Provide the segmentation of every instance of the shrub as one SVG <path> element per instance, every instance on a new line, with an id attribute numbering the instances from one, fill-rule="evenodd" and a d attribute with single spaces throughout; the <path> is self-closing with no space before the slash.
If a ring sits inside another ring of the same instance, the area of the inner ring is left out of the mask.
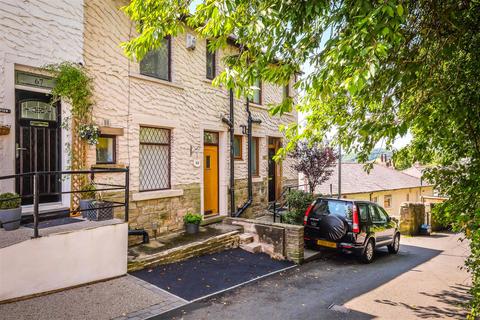
<path id="1" fill-rule="evenodd" d="M 13 209 L 17 208 L 21 206 L 21 198 L 18 194 L 14 193 L 4 193 L 0 194 L 0 209 L 2 210 Z"/>
<path id="2" fill-rule="evenodd" d="M 92 184 L 90 183 L 85 185 L 79 190 L 82 191 L 79 196 L 83 200 L 91 200 L 96 198 L 96 194 L 97 188 Z"/>
<path id="3" fill-rule="evenodd" d="M 308 207 L 314 200 L 314 196 L 310 193 L 305 192 L 300 190 L 290 190 L 286 195 L 286 204 L 289 209 L 287 213 L 282 216 L 282 220 L 284 223 L 301 225 L 303 222 L 305 212 Z"/>
<path id="4" fill-rule="evenodd" d="M 189 224 L 200 224 L 200 223 L 202 220 L 202 216 L 199 214 L 198 214 L 187 212 L 183 219 L 184 219 L 184 223 Z"/>

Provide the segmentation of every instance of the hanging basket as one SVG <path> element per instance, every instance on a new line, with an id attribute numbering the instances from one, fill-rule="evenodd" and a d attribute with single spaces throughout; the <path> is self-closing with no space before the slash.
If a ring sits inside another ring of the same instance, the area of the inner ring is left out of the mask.
<path id="1" fill-rule="evenodd" d="M 10 132 L 10 126 L 6 125 L 0 125 L 0 135 L 8 135 Z"/>

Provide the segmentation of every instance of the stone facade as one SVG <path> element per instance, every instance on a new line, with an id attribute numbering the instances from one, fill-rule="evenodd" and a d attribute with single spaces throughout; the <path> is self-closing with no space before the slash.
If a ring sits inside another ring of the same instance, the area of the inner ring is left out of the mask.
<path id="1" fill-rule="evenodd" d="M 234 225 L 242 226 L 244 231 L 244 232 L 252 234 L 256 242 L 261 243 L 262 251 L 277 259 L 286 259 L 300 265 L 304 260 L 304 226 L 287 224 L 259 221 L 241 218 L 226 218 L 224 222 Z"/>
<path id="2" fill-rule="evenodd" d="M 410 235 L 415 235 L 419 233 L 419 227 L 425 223 L 425 205 L 422 203 L 410 203 L 404 202 L 406 203 L 402 203 L 400 210 L 400 225 L 399 227 L 401 234 Z"/>
<path id="3" fill-rule="evenodd" d="M 228 117 L 229 107 L 229 96 L 225 89 L 212 87 L 210 80 L 206 79 L 206 41 L 198 37 L 196 48 L 190 51 L 186 47 L 186 34 L 171 38 L 171 82 L 140 75 L 139 64 L 126 58 L 120 44 L 135 36 L 134 26 L 119 8 L 127 4 L 127 0 L 85 0 L 85 21 L 84 54 L 85 65 L 94 83 L 94 116 L 96 124 L 123 129 L 124 134 L 116 138 L 117 166 L 129 166 L 131 171 L 130 187 L 132 191 L 130 217 L 131 227 L 144 227 L 151 235 L 162 234 L 181 228 L 183 215 L 188 211 L 203 212 L 203 131 L 214 131 L 219 133 L 219 215 L 227 215 L 229 211 L 229 141 L 228 126 L 221 121 L 222 116 Z M 268 137 L 283 137 L 278 129 L 280 125 L 297 121 L 297 114 L 293 112 L 280 117 L 270 117 L 267 104 L 281 101 L 283 97 L 283 87 L 262 83 L 262 105 L 251 104 L 252 116 L 262 124 L 254 124 L 252 135 L 259 138 L 259 177 L 254 179 L 254 201 L 246 216 L 253 217 L 267 206 L 268 192 L 267 184 L 268 168 Z M 149 191 L 139 196 L 139 153 L 139 126 L 150 126 L 171 129 L 171 190 Z M 244 135 L 242 160 L 235 160 L 236 205 L 240 207 L 247 198 L 246 180 L 247 176 L 247 139 Z M 247 125 L 247 115 L 244 101 L 235 98 L 235 134 L 242 134 L 241 125 Z M 298 174 L 291 169 L 292 159 L 287 158 L 283 164 L 282 172 L 285 180 L 296 181 Z M 222 57 L 235 51 L 236 47 L 229 47 L 217 52 L 217 72 L 223 68 Z M 95 166 L 95 148 L 91 146 L 88 157 L 90 165 Z M 194 164 L 200 159 L 200 166 Z M 194 34 L 190 29 L 187 33 Z"/>

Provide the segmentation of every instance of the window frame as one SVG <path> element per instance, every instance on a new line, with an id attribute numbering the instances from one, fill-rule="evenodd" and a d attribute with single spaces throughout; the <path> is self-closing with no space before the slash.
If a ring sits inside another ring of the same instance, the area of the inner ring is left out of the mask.
<path id="1" fill-rule="evenodd" d="M 243 135 L 239 135 L 235 134 L 234 137 L 234 139 L 238 137 L 240 138 L 239 149 L 239 156 L 235 155 L 235 149 L 234 152 L 234 160 L 243 160 Z M 231 147 L 234 148 L 234 146 Z M 235 143 L 234 144 L 235 146 Z"/>
<path id="2" fill-rule="evenodd" d="M 139 73 L 144 76 L 153 78 L 165 81 L 172 82 L 172 59 L 171 40 L 171 36 L 167 36 L 164 38 L 167 42 L 166 41 L 167 51 L 167 69 L 168 67 L 167 75 L 167 79 L 151 74 L 142 73 L 141 66 L 141 60 L 139 63 Z"/>
<path id="3" fill-rule="evenodd" d="M 258 105 L 262 105 L 262 101 L 263 99 L 262 95 L 263 83 L 261 79 L 258 79 L 258 89 L 259 87 L 258 94 L 258 101 L 259 102 L 255 101 L 255 94 L 252 98 L 251 102 Z"/>
<path id="4" fill-rule="evenodd" d="M 208 48 L 209 40 L 207 40 L 206 43 L 206 78 L 210 80 L 212 80 L 215 78 L 216 74 L 216 51 L 212 52 L 210 52 Z M 210 76 L 209 77 L 208 71 L 208 67 L 209 57 L 210 57 L 213 59 L 212 64 L 212 70 L 213 74 Z"/>
<path id="5" fill-rule="evenodd" d="M 261 149 L 259 148 L 260 138 L 258 137 L 252 137 L 252 141 L 255 140 L 256 142 L 255 146 L 255 150 L 251 150 L 254 152 L 255 152 L 256 158 L 256 172 L 253 171 L 253 165 L 252 168 L 252 176 L 255 177 L 260 177 L 259 159 L 260 157 L 259 150 Z"/>
<path id="6" fill-rule="evenodd" d="M 113 149 L 113 154 L 112 158 L 113 158 L 112 162 L 99 162 L 96 154 L 96 164 L 116 164 L 117 162 L 117 153 L 116 149 L 117 145 L 117 137 L 116 135 L 106 134 L 99 134 L 99 138 L 112 138 L 113 142 L 112 151 Z M 98 145 L 97 143 L 97 145 L 96 148 Z"/>
<path id="7" fill-rule="evenodd" d="M 139 155 L 138 153 L 139 159 L 139 192 L 145 192 L 165 190 L 170 190 L 171 188 L 172 167 L 171 165 L 172 161 L 171 157 L 172 155 L 171 151 L 172 147 L 172 129 L 170 128 L 159 127 L 144 125 L 139 125 L 139 139 L 140 137 L 140 132 L 141 128 L 146 128 L 166 130 L 168 131 L 168 138 L 169 144 L 163 143 L 158 143 L 152 142 L 148 143 L 139 141 Z M 140 146 L 141 144 L 148 145 L 155 145 L 168 146 L 168 187 L 164 188 L 148 189 L 141 189 L 140 176 L 140 155 L 141 157 Z"/>
<path id="8" fill-rule="evenodd" d="M 391 194 L 387 195 L 384 195 L 384 200 L 383 202 L 384 206 L 382 207 L 387 208 L 391 208 L 392 206 L 392 202 L 393 198 Z M 389 206 L 386 206 L 386 199 L 389 198 Z"/>

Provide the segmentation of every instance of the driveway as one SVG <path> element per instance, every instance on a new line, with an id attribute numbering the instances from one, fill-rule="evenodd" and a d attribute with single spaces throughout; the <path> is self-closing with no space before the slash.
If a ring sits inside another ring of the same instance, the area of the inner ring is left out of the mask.
<path id="1" fill-rule="evenodd" d="M 385 249 L 379 249 L 375 263 L 368 265 L 359 264 L 352 256 L 327 253 L 321 259 L 273 276 L 250 285 L 193 303 L 152 319 L 325 319 L 416 319 L 465 318 L 465 309 L 462 305 L 468 300 L 468 289 L 470 278 L 467 272 L 461 268 L 468 253 L 468 244 L 459 240 L 459 235 L 439 233 L 429 237 L 402 238 L 402 245 L 398 255 L 389 255 Z"/>

